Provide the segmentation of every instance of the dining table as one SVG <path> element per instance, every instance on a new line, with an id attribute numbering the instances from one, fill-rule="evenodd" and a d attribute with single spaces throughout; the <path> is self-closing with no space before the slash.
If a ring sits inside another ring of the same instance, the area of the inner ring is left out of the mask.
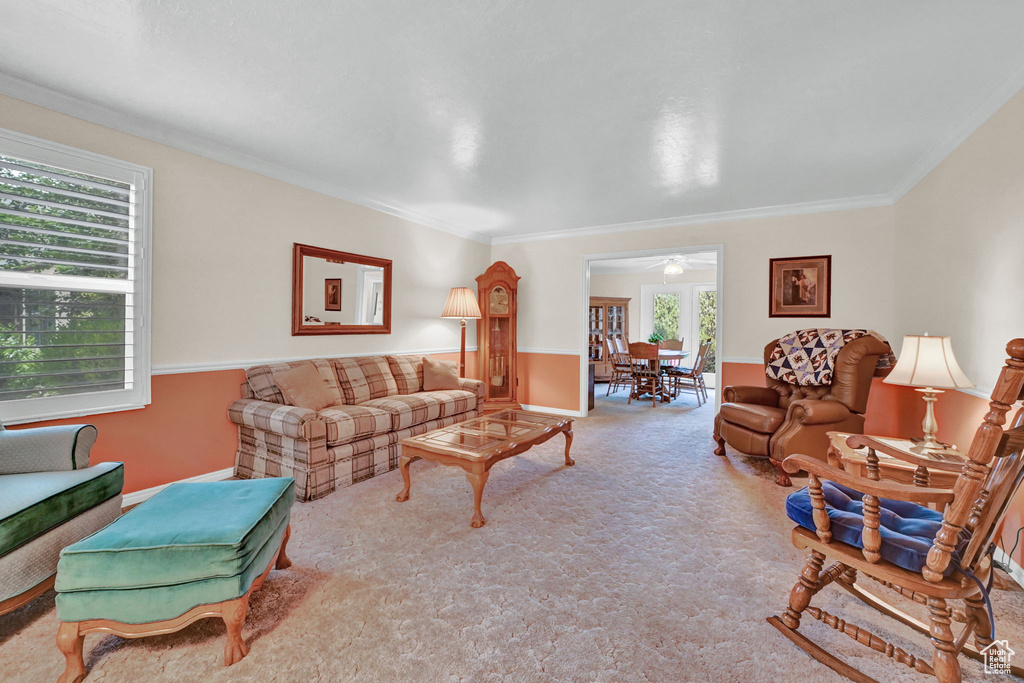
<path id="1" fill-rule="evenodd" d="M 656 369 L 655 364 L 662 365 L 667 363 L 675 365 L 685 359 L 690 355 L 690 351 L 663 349 L 659 348 L 657 361 L 651 360 L 649 364 L 652 370 Z M 661 391 L 661 398 L 663 402 L 670 402 L 672 399 L 672 394 L 666 390 Z M 634 393 L 632 398 L 637 399 L 650 393 L 649 391 L 637 390 Z"/>

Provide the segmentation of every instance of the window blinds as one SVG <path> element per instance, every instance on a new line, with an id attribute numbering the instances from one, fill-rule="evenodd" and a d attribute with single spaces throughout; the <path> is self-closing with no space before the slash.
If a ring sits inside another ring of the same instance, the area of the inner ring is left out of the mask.
<path id="1" fill-rule="evenodd" d="M 0 154 L 0 401 L 132 389 L 134 373 L 134 326 L 137 259 L 134 184 Z"/>

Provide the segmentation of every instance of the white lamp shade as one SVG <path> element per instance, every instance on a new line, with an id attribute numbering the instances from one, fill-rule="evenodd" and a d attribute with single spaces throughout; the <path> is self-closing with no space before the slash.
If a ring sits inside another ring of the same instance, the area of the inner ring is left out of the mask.
<path id="1" fill-rule="evenodd" d="M 464 287 L 456 287 L 451 289 L 441 315 L 442 318 L 472 319 L 478 319 L 482 317 L 478 304 L 476 295 L 471 289 Z"/>
<path id="2" fill-rule="evenodd" d="M 892 372 L 884 379 L 885 383 L 919 387 L 928 387 L 940 389 L 962 389 L 971 388 L 975 386 L 961 370 L 952 352 L 950 337 L 907 335 L 904 339 L 900 357 Z"/>

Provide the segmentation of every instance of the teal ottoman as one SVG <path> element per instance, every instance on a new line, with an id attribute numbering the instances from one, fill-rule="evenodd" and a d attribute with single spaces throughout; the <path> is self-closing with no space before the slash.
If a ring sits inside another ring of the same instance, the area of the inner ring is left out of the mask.
<path id="1" fill-rule="evenodd" d="M 249 652 L 240 635 L 251 594 L 260 588 L 272 568 L 284 569 L 291 564 L 284 551 L 290 532 L 289 521 L 294 485 L 292 477 L 249 480 L 172 484 L 98 532 L 62 550 L 56 577 L 57 615 L 61 623 L 56 641 L 66 660 L 66 668 L 58 683 L 76 683 L 86 677 L 82 655 L 84 635 L 93 632 L 113 633 L 128 638 L 174 632 L 203 617 L 221 617 L 227 626 L 227 642 L 224 652 L 225 665 L 235 664 Z"/>

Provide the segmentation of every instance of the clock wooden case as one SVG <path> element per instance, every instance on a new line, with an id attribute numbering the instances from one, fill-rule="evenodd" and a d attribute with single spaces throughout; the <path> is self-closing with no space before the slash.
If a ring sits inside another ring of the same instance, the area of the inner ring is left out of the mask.
<path id="1" fill-rule="evenodd" d="M 506 262 L 498 261 L 493 264 L 481 275 L 477 277 L 479 305 L 482 317 L 477 323 L 479 372 L 487 387 L 482 409 L 486 412 L 504 409 L 521 409 L 518 399 L 516 322 L 517 318 L 517 284 L 520 278 Z"/>

